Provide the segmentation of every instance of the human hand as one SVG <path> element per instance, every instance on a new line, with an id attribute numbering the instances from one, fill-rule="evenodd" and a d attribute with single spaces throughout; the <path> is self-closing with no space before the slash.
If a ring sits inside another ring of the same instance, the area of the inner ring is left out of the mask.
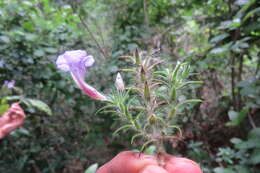
<path id="1" fill-rule="evenodd" d="M 25 114 L 23 110 L 19 105 L 19 103 L 13 103 L 9 109 L 0 117 L 0 139 L 4 138 L 4 137 L 12 131 L 21 126 L 22 126 L 23 123 L 25 118 Z"/>
<path id="2" fill-rule="evenodd" d="M 156 156 L 144 154 L 142 153 L 129 151 L 125 151 L 120 153 L 111 160 L 104 165 L 98 169 L 96 173 L 202 173 L 202 171 L 198 164 L 190 159 L 177 157 L 167 154 L 160 154 Z"/>

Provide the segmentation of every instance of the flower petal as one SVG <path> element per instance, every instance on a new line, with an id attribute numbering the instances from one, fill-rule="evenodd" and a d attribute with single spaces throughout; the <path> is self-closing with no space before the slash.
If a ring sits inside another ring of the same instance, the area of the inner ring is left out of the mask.
<path id="1" fill-rule="evenodd" d="M 69 65 L 74 65 L 78 64 L 82 62 L 82 60 L 84 60 L 87 55 L 86 51 L 80 50 L 74 50 L 70 51 L 66 51 L 63 55 L 64 55 L 64 57 Z"/>
<path id="2" fill-rule="evenodd" d="M 68 64 L 66 58 L 65 60 L 64 54 L 59 56 L 58 57 L 56 61 L 56 64 L 59 69 L 65 71 L 66 72 L 70 71 L 70 68 Z"/>
<path id="3" fill-rule="evenodd" d="M 94 63 L 95 61 L 92 55 L 90 55 L 86 57 L 85 64 L 86 67 L 91 67 Z"/>

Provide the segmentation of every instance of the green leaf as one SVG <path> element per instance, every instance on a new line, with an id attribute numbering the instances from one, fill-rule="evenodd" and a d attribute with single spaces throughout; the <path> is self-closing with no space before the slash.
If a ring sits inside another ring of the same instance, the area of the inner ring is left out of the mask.
<path id="1" fill-rule="evenodd" d="M 241 173 L 253 173 L 249 170 L 251 169 L 249 168 L 244 165 L 236 165 L 235 168 L 236 172 Z"/>
<path id="2" fill-rule="evenodd" d="M 155 79 L 152 81 L 160 83 L 164 85 L 168 86 L 168 83 L 162 80 L 158 79 Z"/>
<path id="3" fill-rule="evenodd" d="M 182 71 L 183 70 L 181 74 L 181 78 L 184 79 L 185 79 L 189 76 L 190 72 L 190 65 L 186 64 L 184 64 L 183 67 Z"/>
<path id="4" fill-rule="evenodd" d="M 232 21 L 229 26 L 231 28 L 236 28 L 240 26 L 241 25 L 241 21 L 240 18 L 237 18 L 233 20 Z"/>
<path id="5" fill-rule="evenodd" d="M 22 135 L 30 136 L 30 132 L 26 129 L 22 127 L 22 128 L 17 129 L 15 132 L 19 134 L 24 134 Z"/>
<path id="6" fill-rule="evenodd" d="M 225 124 L 228 126 L 236 126 L 240 125 L 240 124 L 247 116 L 247 112 L 248 114 L 249 109 L 248 107 L 244 107 L 241 111 L 242 112 L 238 113 L 234 111 L 233 110 L 228 112 L 229 117 L 231 121 Z"/>
<path id="7" fill-rule="evenodd" d="M 193 84 L 191 85 L 196 84 L 203 84 L 203 82 L 201 81 L 187 81 L 189 82 L 185 82 L 180 85 L 177 89 L 179 89 L 187 85 Z"/>
<path id="8" fill-rule="evenodd" d="M 230 24 L 233 22 L 230 20 L 225 20 L 227 21 L 222 21 L 219 27 L 217 28 L 220 29 L 226 29 L 230 27 Z"/>
<path id="9" fill-rule="evenodd" d="M 9 96 L 5 98 L 9 101 L 17 100 L 20 100 L 24 97 L 20 96 Z"/>
<path id="10" fill-rule="evenodd" d="M 131 144 L 133 144 L 134 140 L 138 137 L 140 137 L 144 135 L 141 133 L 137 133 L 139 134 L 134 134 L 136 135 L 132 136 L 131 140 Z"/>
<path id="11" fill-rule="evenodd" d="M 34 51 L 34 55 L 38 57 L 41 57 L 45 55 L 44 51 L 40 49 L 38 49 Z"/>
<path id="12" fill-rule="evenodd" d="M 177 64 L 174 69 L 172 73 L 172 77 L 171 78 L 172 82 L 175 82 L 177 77 L 177 75 L 182 65 L 181 63 L 177 63 Z"/>
<path id="13" fill-rule="evenodd" d="M 234 144 L 238 144 L 244 141 L 240 140 L 242 139 L 237 138 L 233 138 L 229 141 Z"/>
<path id="14" fill-rule="evenodd" d="M 176 88 L 174 87 L 171 88 L 170 97 L 170 101 L 175 101 L 176 99 L 177 91 L 176 93 Z"/>
<path id="15" fill-rule="evenodd" d="M 3 42 L 7 44 L 11 42 L 10 41 L 9 37 L 5 36 L 0 36 L 0 42 Z"/>
<path id="16" fill-rule="evenodd" d="M 256 148 L 260 148 L 260 139 L 258 138 L 254 138 L 250 139 L 246 141 L 244 141 L 235 145 L 236 148 L 239 149 L 247 149 Z"/>
<path id="17" fill-rule="evenodd" d="M 260 128 L 256 128 L 252 129 L 249 133 L 248 138 L 260 138 Z"/>
<path id="18" fill-rule="evenodd" d="M 57 49 L 56 48 L 48 47 L 49 48 L 45 48 L 45 51 L 48 53 L 52 53 L 50 54 L 55 53 L 57 52 Z"/>
<path id="19" fill-rule="evenodd" d="M 234 111 L 235 110 L 230 110 L 228 113 L 229 119 L 232 121 L 236 119 L 238 115 L 238 112 Z"/>
<path id="20" fill-rule="evenodd" d="M 31 41 L 36 41 L 38 38 L 39 37 L 35 34 L 30 33 L 26 33 L 25 36 L 26 40 Z"/>
<path id="21" fill-rule="evenodd" d="M 260 163 L 260 149 L 255 149 L 251 155 L 250 159 L 251 163 L 255 165 Z"/>
<path id="22" fill-rule="evenodd" d="M 24 155 L 18 159 L 17 164 L 17 169 L 20 170 L 19 172 L 23 169 L 26 164 L 26 163 L 28 160 L 29 156 L 28 155 Z"/>
<path id="23" fill-rule="evenodd" d="M 230 50 L 231 46 L 232 46 L 233 42 L 230 42 L 220 47 L 216 47 L 212 49 L 209 53 L 212 54 L 223 54 Z"/>
<path id="24" fill-rule="evenodd" d="M 52 111 L 51 110 L 47 104 L 39 100 L 33 99 L 23 99 L 26 101 L 33 107 L 34 107 L 39 110 L 44 112 L 49 115 L 52 115 Z"/>
<path id="25" fill-rule="evenodd" d="M 188 99 L 190 100 L 186 100 L 182 102 L 177 105 L 176 104 L 176 109 L 179 107 L 184 105 L 185 104 L 198 103 L 203 101 L 199 99 Z"/>
<path id="26" fill-rule="evenodd" d="M 212 171 L 214 171 L 214 173 L 237 173 L 230 168 L 216 167 L 218 168 L 216 168 Z"/>
<path id="27" fill-rule="evenodd" d="M 117 129 L 113 134 L 114 135 L 118 133 L 120 131 L 125 130 L 123 129 L 128 129 L 134 127 L 130 124 L 126 124 L 128 125 L 125 125 Z"/>
<path id="28" fill-rule="evenodd" d="M 9 106 L 8 104 L 3 104 L 1 105 L 0 106 L 0 116 L 5 112 L 8 110 Z"/>
<path id="29" fill-rule="evenodd" d="M 168 75 L 166 71 L 157 71 L 152 73 L 155 75 L 161 75 L 165 77 L 167 77 L 167 75 Z"/>
<path id="30" fill-rule="evenodd" d="M 223 34 L 221 34 L 214 37 L 210 40 L 210 43 L 217 43 L 221 41 L 229 36 L 229 34 L 225 33 Z"/>
<path id="31" fill-rule="evenodd" d="M 113 102 L 110 102 L 111 105 L 108 105 L 103 107 L 98 110 L 95 114 L 96 115 L 101 112 L 103 112 L 107 109 L 113 109 L 117 107 L 113 105 L 112 106 Z"/>
<path id="32" fill-rule="evenodd" d="M 140 151 L 143 152 L 146 147 L 151 143 L 155 141 L 154 140 L 150 140 L 146 142 L 142 145 L 142 146 Z"/>
<path id="33" fill-rule="evenodd" d="M 8 101 L 6 97 L 0 99 L 0 104 L 4 104 L 8 103 Z"/>
<path id="34" fill-rule="evenodd" d="M 84 173 L 96 173 L 97 167 L 98 169 L 98 164 L 96 163 L 94 164 L 93 164 L 86 169 Z"/>
<path id="35" fill-rule="evenodd" d="M 243 23 L 245 21 L 256 13 L 260 13 L 260 7 L 257 8 L 253 9 L 255 10 L 252 10 L 246 14 L 244 18 L 243 19 Z"/>
<path id="36" fill-rule="evenodd" d="M 147 154 L 154 155 L 156 152 L 156 146 L 154 145 L 152 145 L 148 147 L 148 148 L 143 152 Z"/>
<path id="37" fill-rule="evenodd" d="M 213 49 L 209 52 L 212 54 L 221 54 L 227 51 L 227 48 L 223 47 L 218 47 Z"/>

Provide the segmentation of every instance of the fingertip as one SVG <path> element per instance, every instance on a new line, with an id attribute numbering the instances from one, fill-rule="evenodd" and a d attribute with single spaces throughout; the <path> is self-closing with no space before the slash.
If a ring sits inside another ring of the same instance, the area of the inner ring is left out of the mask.
<path id="1" fill-rule="evenodd" d="M 150 165 L 145 167 L 138 173 L 168 173 L 168 171 L 167 171 L 161 167 L 159 166 L 154 165 Z"/>
<path id="2" fill-rule="evenodd" d="M 197 163 L 192 160 L 186 158 L 176 157 L 172 156 L 168 161 L 164 168 L 169 172 L 172 173 L 203 173 L 200 167 Z"/>

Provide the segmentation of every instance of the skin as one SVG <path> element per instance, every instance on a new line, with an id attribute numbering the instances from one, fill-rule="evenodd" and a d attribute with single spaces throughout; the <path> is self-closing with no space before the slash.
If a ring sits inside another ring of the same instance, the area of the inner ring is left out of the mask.
<path id="1" fill-rule="evenodd" d="M 170 173 L 202 173 L 202 171 L 199 165 L 195 162 L 191 160 L 186 158 L 176 157 L 168 154 L 164 154 L 163 156 L 165 160 L 166 164 L 164 165 L 164 169 L 165 169 Z"/>
<path id="2" fill-rule="evenodd" d="M 13 103 L 9 109 L 1 116 L 0 117 L 0 139 L 2 139 L 8 134 L 12 131 L 23 125 L 23 123 L 25 118 L 25 114 L 23 110 L 19 105 L 19 103 Z"/>
<path id="3" fill-rule="evenodd" d="M 190 159 L 177 157 L 167 154 L 160 154 L 156 156 L 135 152 L 129 151 L 125 151 L 120 153 L 111 160 L 98 169 L 96 173 L 202 173 L 202 171 L 198 164 Z"/>

